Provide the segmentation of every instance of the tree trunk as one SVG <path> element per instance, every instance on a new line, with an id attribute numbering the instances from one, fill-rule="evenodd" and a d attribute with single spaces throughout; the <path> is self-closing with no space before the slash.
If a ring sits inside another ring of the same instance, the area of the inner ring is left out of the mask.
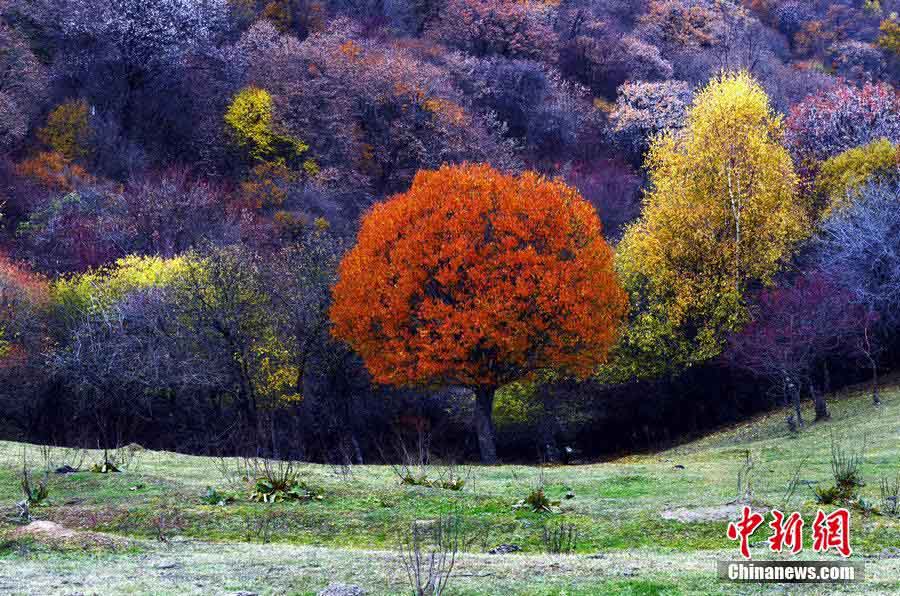
<path id="1" fill-rule="evenodd" d="M 277 435 L 276 421 L 278 413 L 273 411 L 269 415 L 271 442 L 271 451 L 274 459 L 281 459 Z"/>
<path id="2" fill-rule="evenodd" d="M 797 424 L 799 428 L 804 428 L 804 420 L 803 422 L 801 407 L 800 390 L 799 386 L 793 384 L 793 403 L 796 416 Z"/>
<path id="3" fill-rule="evenodd" d="M 816 388 L 813 383 L 810 383 L 810 391 L 814 401 L 815 407 L 815 422 L 823 421 L 830 419 L 830 414 L 828 410 L 827 403 L 824 392 L 819 392 Z"/>
<path id="4" fill-rule="evenodd" d="M 879 393 L 879 383 L 878 376 L 877 363 L 874 359 L 870 359 L 871 360 L 872 378 L 872 391 L 873 403 L 877 406 L 881 404 Z"/>
<path id="5" fill-rule="evenodd" d="M 364 465 L 364 459 L 362 451 L 358 440 L 355 433 L 351 431 L 350 435 L 350 439 L 353 453 L 354 460 L 355 465 Z"/>
<path id="6" fill-rule="evenodd" d="M 538 439 L 541 455 L 545 463 L 559 463 L 561 459 L 561 453 L 556 438 L 559 425 L 556 414 L 556 399 L 555 388 L 549 385 L 545 385 L 540 388 L 540 394 L 543 407 L 543 413 L 541 419 L 538 424 Z"/>
<path id="7" fill-rule="evenodd" d="M 495 430 L 492 418 L 493 403 L 496 387 L 490 386 L 483 386 L 475 389 L 475 423 L 481 458 L 483 464 L 497 464 L 497 460 L 495 440 Z"/>

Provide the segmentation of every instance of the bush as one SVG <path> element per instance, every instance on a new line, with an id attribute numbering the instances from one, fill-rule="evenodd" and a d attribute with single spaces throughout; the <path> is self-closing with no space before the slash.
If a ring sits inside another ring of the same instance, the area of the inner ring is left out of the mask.
<path id="1" fill-rule="evenodd" d="M 894 480 L 890 480 L 886 477 L 882 477 L 880 483 L 881 509 L 887 515 L 892 516 L 896 516 L 900 515 L 900 473 L 898 473 Z"/>
<path id="2" fill-rule="evenodd" d="M 829 505 L 836 503 L 840 500 L 840 495 L 839 491 L 835 486 L 825 488 L 819 487 L 815 489 L 815 499 L 818 504 Z"/>
<path id="3" fill-rule="evenodd" d="M 862 470 L 864 447 L 855 453 L 848 451 L 832 436 L 831 449 L 831 465 L 836 488 L 841 498 L 845 500 L 851 499 L 856 493 L 859 488 L 865 485 L 862 476 Z"/>
<path id="4" fill-rule="evenodd" d="M 262 466 L 263 475 L 257 478 L 253 485 L 249 497 L 251 501 L 270 503 L 289 501 L 299 501 L 322 500 L 322 496 L 314 491 L 304 482 L 299 479 L 299 471 L 295 468 L 293 463 L 280 461 L 276 462 L 265 460 Z"/>
<path id="5" fill-rule="evenodd" d="M 662 82 L 627 82 L 619 87 L 614 111 L 610 116 L 614 138 L 617 144 L 634 158 L 640 159 L 648 148 L 653 137 L 667 130 L 678 130 L 683 127 L 687 110 L 691 100 L 691 92 L 687 82 L 670 80 Z"/>
<path id="6" fill-rule="evenodd" d="M 577 547 L 577 528 L 572 524 L 561 521 L 555 524 L 551 523 L 545 524 L 542 529 L 542 539 L 545 552 L 552 554 L 569 554 L 574 552 Z"/>
<path id="7" fill-rule="evenodd" d="M 886 139 L 880 139 L 866 145 L 850 149 L 825 161 L 822 166 L 817 178 L 817 186 L 828 202 L 823 216 L 827 217 L 831 213 L 847 206 L 851 203 L 858 189 L 868 183 L 897 174 L 898 158 L 897 148 Z"/>
<path id="8" fill-rule="evenodd" d="M 851 148 L 884 138 L 893 143 L 900 142 L 900 99 L 894 89 L 887 83 L 867 84 L 860 88 L 845 84 L 811 95 L 791 108 L 786 124 L 786 141 L 794 155 L 801 160 L 825 160 Z"/>
<path id="9" fill-rule="evenodd" d="M 560 502 L 551 500 L 545 493 L 543 486 L 538 486 L 531 491 L 527 497 L 514 506 L 515 509 L 524 508 L 529 508 L 532 512 L 539 513 L 553 513 L 553 506 L 558 506 Z"/>
<path id="10" fill-rule="evenodd" d="M 232 496 L 219 492 L 218 490 L 211 487 L 207 487 L 206 491 L 201 497 L 201 501 L 206 504 L 223 506 L 235 500 Z"/>
<path id="11" fill-rule="evenodd" d="M 399 550 L 401 562 L 406 572 L 413 593 L 419 596 L 439 596 L 445 592 L 454 568 L 456 556 L 465 540 L 461 519 L 455 515 L 443 515 L 433 522 L 427 523 L 420 520 L 413 520 L 408 531 L 401 536 Z"/>

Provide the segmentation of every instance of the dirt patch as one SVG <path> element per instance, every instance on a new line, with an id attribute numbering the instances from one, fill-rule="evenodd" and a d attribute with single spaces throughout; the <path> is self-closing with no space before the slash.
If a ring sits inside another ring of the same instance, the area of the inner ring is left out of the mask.
<path id="1" fill-rule="evenodd" d="M 100 526 L 110 526 L 114 524 L 121 524 L 123 518 L 127 518 L 127 510 L 111 507 L 96 508 L 88 506 L 81 506 L 74 504 L 63 507 L 55 507 L 48 510 L 45 514 L 50 520 L 62 526 L 76 530 L 92 530 Z"/>
<path id="2" fill-rule="evenodd" d="M 678 521 L 684 523 L 724 521 L 732 521 L 740 518 L 744 504 L 742 503 L 730 503 L 728 504 L 693 508 L 683 507 L 665 510 L 660 513 L 663 519 Z M 768 511 L 768 507 L 762 507 L 754 502 L 753 506 L 754 512 L 765 513 Z"/>
<path id="3" fill-rule="evenodd" d="M 113 549 L 126 545 L 124 540 L 95 532 L 79 531 L 70 529 L 53 522 L 41 520 L 32 522 L 26 525 L 14 529 L 8 534 L 8 538 L 15 539 L 30 538 L 38 542 L 59 548 L 69 547 L 88 548 L 104 548 Z"/>

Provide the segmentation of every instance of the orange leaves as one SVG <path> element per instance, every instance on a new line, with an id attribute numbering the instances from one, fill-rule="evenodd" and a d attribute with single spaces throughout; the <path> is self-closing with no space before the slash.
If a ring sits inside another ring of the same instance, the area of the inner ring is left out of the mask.
<path id="1" fill-rule="evenodd" d="M 35 313 L 49 305 L 49 286 L 45 278 L 30 271 L 10 259 L 5 254 L 0 254 L 0 368 L 14 368 L 25 363 L 29 352 L 26 346 L 28 335 L 27 330 L 32 326 Z"/>
<path id="2" fill-rule="evenodd" d="M 600 222 L 592 207 L 567 185 L 529 173 L 516 177 L 499 173 L 486 165 L 464 165 L 417 173 L 410 190 L 374 207 L 363 221 L 357 244 L 343 261 L 331 311 L 335 334 L 358 351 L 379 383 L 408 384 L 451 382 L 470 385 L 498 385 L 540 368 L 554 368 L 578 375 L 587 375 L 605 358 L 626 309 L 626 299 L 612 269 L 612 251 L 602 238 Z"/>
<path id="3" fill-rule="evenodd" d="M 60 190 L 67 192 L 74 190 L 75 186 L 81 182 L 91 182 L 92 178 L 89 173 L 80 166 L 73 163 L 61 154 L 53 152 L 40 152 L 36 156 L 19 163 L 16 171 L 21 175 L 32 179 L 49 189 Z"/>
<path id="4" fill-rule="evenodd" d="M 339 47 L 340 52 L 350 60 L 357 60 L 362 53 L 362 48 L 356 43 L 352 40 L 347 40 L 346 42 L 342 43 Z"/>
<path id="5" fill-rule="evenodd" d="M 5 304 L 8 300 L 8 293 L 14 291 L 28 299 L 31 303 L 44 306 L 49 302 L 49 287 L 46 278 L 30 271 L 12 260 L 4 254 L 0 253 L 0 304 Z"/>

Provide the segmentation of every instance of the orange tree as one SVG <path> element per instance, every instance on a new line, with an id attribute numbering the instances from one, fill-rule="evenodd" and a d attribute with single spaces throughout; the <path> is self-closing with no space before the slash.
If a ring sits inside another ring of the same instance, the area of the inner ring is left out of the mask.
<path id="1" fill-rule="evenodd" d="M 612 250 L 601 235 L 601 223 L 592 206 L 561 181 L 546 179 L 530 171 L 519 176 L 505 175 L 485 165 L 461 165 L 417 173 L 410 190 L 374 207 L 363 220 L 357 242 L 342 261 L 330 311 L 334 334 L 360 353 L 376 382 L 404 386 L 463 385 L 475 392 L 475 424 L 483 462 L 496 462 L 492 408 L 497 387 L 546 368 L 575 376 L 587 376 L 606 358 L 627 308 L 627 298 L 614 273 Z"/>

